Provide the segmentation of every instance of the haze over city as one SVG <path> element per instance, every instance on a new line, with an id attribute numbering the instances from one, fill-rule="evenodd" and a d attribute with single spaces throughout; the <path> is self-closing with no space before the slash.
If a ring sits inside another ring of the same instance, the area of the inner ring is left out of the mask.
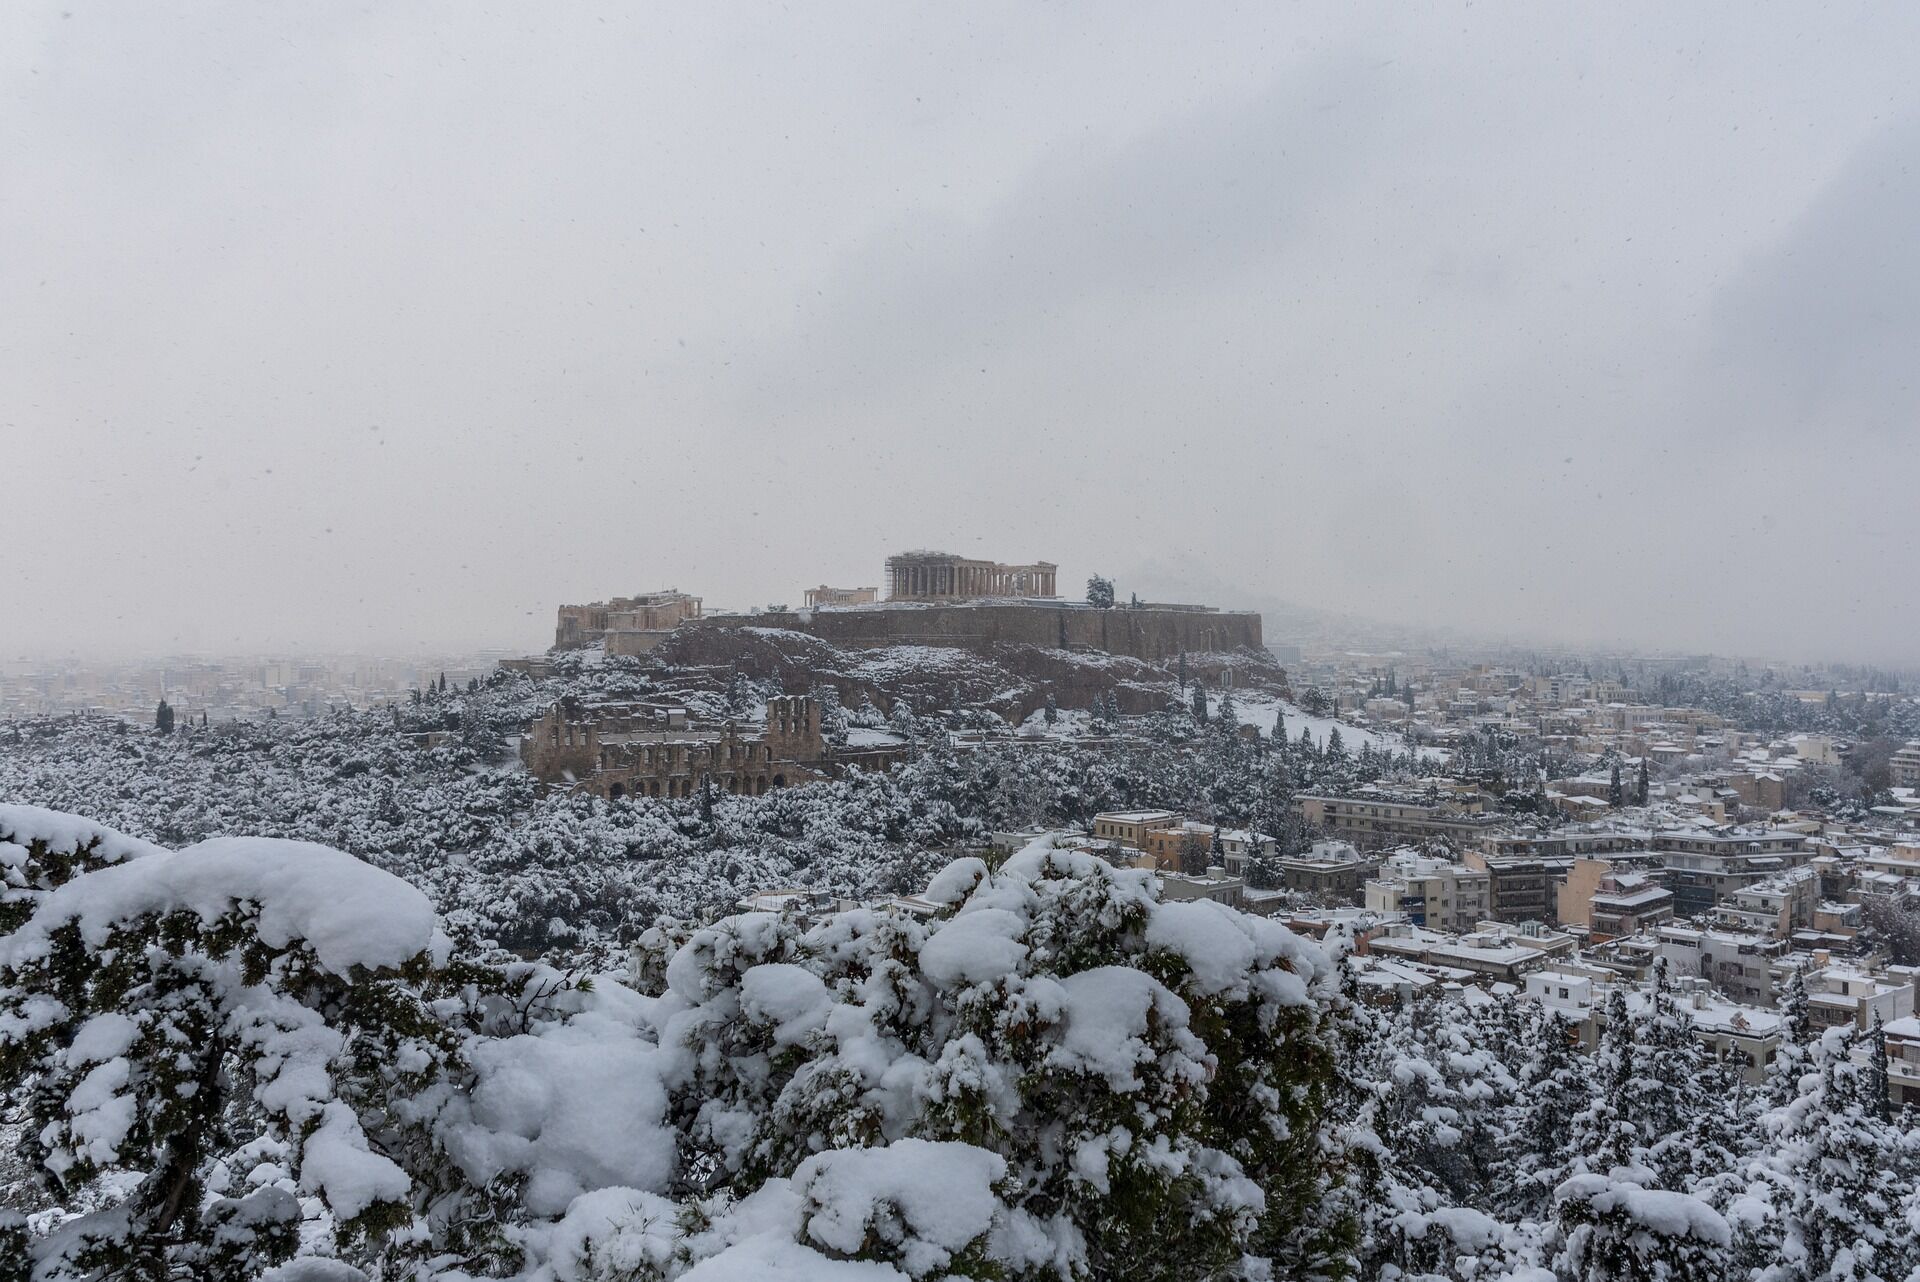
<path id="1" fill-rule="evenodd" d="M 1920 8 L 1840 4 L 872 4 L 26 3 L 0 17 L 0 1282 L 1920 1282 L 1920 592 L 1915 591 L 1920 325 Z"/>
<path id="2" fill-rule="evenodd" d="M 1488 635 L 1906 662 L 1920 656 L 1912 567 L 1920 196 L 1914 9 L 1626 5 L 1586 11 L 1486 4 L 1405 10 L 976 6 L 900 18 L 896 9 L 684 11 L 233 6 L 15 7 L 2 42 L 0 372 L 7 494 L 0 653 L 544 645 L 555 603 L 673 584 L 735 607 L 795 599 L 806 584 L 874 582 L 882 556 L 910 546 L 1060 564 L 1067 595 L 1096 570 L 1156 599 L 1276 600 Z"/>

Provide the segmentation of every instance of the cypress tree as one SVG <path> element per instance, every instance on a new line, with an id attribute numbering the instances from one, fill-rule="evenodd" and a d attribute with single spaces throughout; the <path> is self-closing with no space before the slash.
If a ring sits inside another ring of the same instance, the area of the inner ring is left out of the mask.
<path id="1" fill-rule="evenodd" d="M 1869 1060 L 1865 1079 L 1866 1107 L 1871 1116 L 1883 1123 L 1891 1121 L 1888 1055 L 1883 1022 L 1877 1011 L 1868 1038 Z"/>
<path id="2" fill-rule="evenodd" d="M 1806 1047 L 1813 1037 L 1808 995 L 1805 985 L 1803 971 L 1797 967 L 1791 974 L 1786 994 L 1781 1006 L 1783 1029 L 1791 1043 L 1800 1047 Z"/>
<path id="3" fill-rule="evenodd" d="M 1534 1016 L 1530 1053 L 1522 1069 L 1517 1097 L 1521 1115 L 1517 1131 L 1524 1144 L 1521 1162 L 1523 1204 L 1534 1211 L 1542 1210 L 1570 1160 L 1570 1142 L 1576 1120 L 1591 1101 L 1592 1085 L 1585 1058 L 1574 1050 L 1572 1026 L 1558 1011 L 1544 1010 Z"/>
<path id="4" fill-rule="evenodd" d="M 1851 1059 L 1852 1037 L 1831 1029 L 1805 1050 L 1810 1071 L 1801 1075 L 1783 1106 L 1766 1119 L 1773 1143 L 1770 1159 L 1784 1194 L 1779 1210 L 1782 1247 L 1788 1248 L 1787 1267 L 1775 1276 L 1793 1279 L 1905 1278 L 1911 1263 L 1913 1232 L 1901 1213 L 1903 1196 L 1912 1183 L 1898 1135 L 1875 1119 L 1869 1094 L 1872 1071 Z"/>
<path id="5" fill-rule="evenodd" d="M 1623 991 L 1616 986 L 1608 996 L 1605 1022 L 1594 1054 L 1593 1073 L 1597 1094 L 1573 1125 L 1575 1151 L 1585 1159 L 1586 1169 L 1603 1172 L 1629 1163 L 1638 1133 L 1630 1112 L 1637 1068 L 1634 1024 Z"/>
<path id="6" fill-rule="evenodd" d="M 1793 1099 L 1800 1089 L 1800 1079 L 1808 1064 L 1813 1037 L 1808 995 L 1802 972 L 1796 968 L 1792 973 L 1779 1004 L 1782 1038 L 1780 1047 L 1767 1071 L 1768 1092 L 1772 1103 L 1779 1105 Z"/>

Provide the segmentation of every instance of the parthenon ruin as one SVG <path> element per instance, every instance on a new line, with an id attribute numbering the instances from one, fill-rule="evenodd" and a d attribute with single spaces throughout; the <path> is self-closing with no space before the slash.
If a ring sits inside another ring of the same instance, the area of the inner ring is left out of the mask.
<path id="1" fill-rule="evenodd" d="M 995 597 L 1050 598 L 1056 595 L 1057 564 L 1042 562 L 1025 565 L 1012 565 L 963 558 L 943 552 L 915 551 L 890 556 L 885 563 L 890 599 L 947 601 Z"/>

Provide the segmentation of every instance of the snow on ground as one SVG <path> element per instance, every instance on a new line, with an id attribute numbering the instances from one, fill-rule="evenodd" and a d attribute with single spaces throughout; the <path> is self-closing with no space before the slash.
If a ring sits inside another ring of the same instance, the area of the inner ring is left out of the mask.
<path id="1" fill-rule="evenodd" d="M 1056 710 L 1056 722 L 1050 727 L 1046 722 L 1044 709 L 1035 710 L 1019 725 L 1018 732 L 1022 738 L 1046 738 L 1066 740 L 1080 738 L 1088 733 L 1091 717 L 1089 711 L 1061 708 Z"/>
<path id="2" fill-rule="evenodd" d="M 943 672 L 962 674 L 977 670 L 982 666 L 980 656 L 962 648 L 907 645 L 897 645 L 861 651 L 851 669 L 853 674 L 866 680 L 882 680 L 907 676 L 920 676 Z"/>
<path id="3" fill-rule="evenodd" d="M 1236 708 L 1241 724 L 1258 726 L 1264 734 L 1272 734 L 1277 713 L 1284 713 L 1286 733 L 1290 741 L 1297 741 L 1302 727 L 1308 728 L 1315 743 L 1324 748 L 1331 729 L 1338 725 L 1345 748 L 1352 753 L 1368 742 L 1377 751 L 1403 752 L 1408 747 L 1403 737 L 1397 733 L 1360 727 L 1335 718 L 1310 716 L 1296 704 L 1265 694 L 1235 690 Z M 1017 730 L 1022 739 L 1076 740 L 1090 732 L 1090 714 L 1080 709 L 1058 709 L 1055 724 L 1048 727 L 1041 709 L 1030 714 Z M 1440 749 L 1423 748 L 1420 755 L 1444 761 L 1446 753 Z M 1219 706 L 1218 692 L 1210 696 L 1215 707 Z"/>
<path id="4" fill-rule="evenodd" d="M 1362 728 L 1333 718 L 1311 716 L 1295 704 L 1266 695 L 1236 691 L 1235 700 L 1239 718 L 1243 724 L 1259 726 L 1263 733 L 1272 734 L 1277 713 L 1284 713 L 1285 732 L 1290 740 L 1297 740 L 1303 726 L 1308 729 L 1315 744 L 1324 747 L 1330 731 L 1337 726 L 1347 751 L 1356 751 L 1365 743 L 1370 743 L 1376 751 L 1404 752 L 1406 748 L 1404 740 L 1397 734 Z M 1217 693 L 1213 700 L 1218 705 Z"/>
<path id="5" fill-rule="evenodd" d="M 908 742 L 904 737 L 891 731 L 859 726 L 849 726 L 846 733 L 847 746 L 852 748 L 902 747 Z"/>

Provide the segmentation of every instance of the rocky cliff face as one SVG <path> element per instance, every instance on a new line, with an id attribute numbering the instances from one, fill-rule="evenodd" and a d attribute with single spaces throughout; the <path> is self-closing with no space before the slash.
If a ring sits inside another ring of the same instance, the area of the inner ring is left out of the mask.
<path id="1" fill-rule="evenodd" d="M 976 647 L 910 645 L 840 647 L 810 633 L 767 626 L 742 627 L 682 627 L 648 656 L 651 660 L 681 668 L 727 669 L 797 694 L 824 685 L 835 689 L 847 707 L 869 700 L 884 709 L 903 698 L 917 711 L 960 706 L 985 707 L 1017 722 L 1042 707 L 1050 693 L 1060 708 L 1088 708 L 1099 695 L 1113 694 L 1125 713 L 1147 713 L 1162 707 L 1173 693 L 1178 663 L 1020 643 L 988 642 Z M 1285 672 L 1264 648 L 1188 653 L 1187 673 L 1218 690 L 1230 678 L 1235 687 L 1289 696 Z"/>
<path id="2" fill-rule="evenodd" d="M 1009 644 L 1094 652 L 1152 663 L 1173 662 L 1179 653 L 1209 653 L 1262 648 L 1261 617 L 1255 613 L 1158 606 L 1093 609 L 1080 606 L 1034 602 L 977 602 L 958 604 L 911 604 L 840 610 L 792 611 L 755 616 L 715 615 L 692 621 L 686 627 L 700 629 L 733 629 L 758 626 L 802 632 L 839 646 L 913 645 L 978 650 Z"/>

